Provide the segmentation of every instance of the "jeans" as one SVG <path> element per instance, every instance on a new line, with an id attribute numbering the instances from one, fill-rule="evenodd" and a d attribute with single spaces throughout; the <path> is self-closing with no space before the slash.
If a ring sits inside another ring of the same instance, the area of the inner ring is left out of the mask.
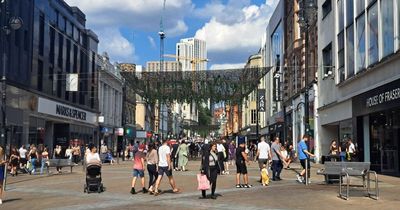
<path id="1" fill-rule="evenodd" d="M 273 159 L 272 164 L 273 180 L 277 179 L 275 178 L 280 178 L 280 174 L 283 167 L 281 160 L 274 160 Z"/>
<path id="2" fill-rule="evenodd" d="M 36 168 L 36 161 L 37 159 L 35 158 L 31 158 L 31 162 L 32 168 L 31 173 L 33 173 L 34 175 Z"/>
<path id="3" fill-rule="evenodd" d="M 154 185 L 157 179 L 158 175 L 157 169 L 155 164 L 149 164 L 148 163 L 147 168 L 149 175 L 149 188 Z"/>
<path id="4" fill-rule="evenodd" d="M 42 158 L 41 163 L 40 175 L 41 174 L 43 174 L 43 169 L 46 164 L 46 163 L 48 159 L 46 158 Z M 48 167 L 47 165 L 46 168 Z"/>

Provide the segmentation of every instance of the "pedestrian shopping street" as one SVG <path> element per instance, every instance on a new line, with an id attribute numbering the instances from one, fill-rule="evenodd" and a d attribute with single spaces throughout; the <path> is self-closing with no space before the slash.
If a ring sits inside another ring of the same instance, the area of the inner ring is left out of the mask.
<path id="1" fill-rule="evenodd" d="M 209 209 L 225 209 L 234 210 L 245 209 L 249 210 L 268 209 L 380 209 L 394 209 L 400 205 L 400 180 L 396 177 L 379 175 L 380 199 L 376 200 L 366 197 L 362 188 L 351 188 L 349 201 L 344 200 L 338 197 L 338 183 L 327 185 L 323 182 L 323 176 L 316 176 L 316 169 L 322 165 L 312 165 L 311 185 L 307 186 L 296 182 L 296 171 L 300 171 L 300 167 L 296 162 L 291 169 L 282 171 L 282 181 L 276 182 L 271 181 L 269 186 L 264 187 L 258 182 L 259 176 L 257 163 L 251 162 L 249 166 L 249 179 L 253 187 L 249 189 L 235 188 L 235 167 L 231 166 L 230 175 L 218 176 L 216 192 L 218 196 L 216 200 L 208 199 L 199 199 L 201 193 L 197 189 L 196 175 L 200 164 L 200 161 L 189 161 L 189 171 L 184 172 L 178 171 L 173 174 L 178 187 L 182 192 L 178 194 L 173 194 L 164 176 L 161 186 L 162 194 L 158 196 L 140 193 L 133 195 L 129 193 L 132 175 L 131 170 L 132 165 L 130 161 L 120 162 L 120 164 L 110 165 L 104 165 L 102 171 L 103 183 L 106 187 L 106 191 L 100 194 L 96 193 L 87 194 L 82 191 L 85 180 L 82 166 L 75 166 L 72 175 L 65 167 L 62 174 L 35 176 L 22 174 L 15 177 L 8 177 L 6 191 L 1 209 L 58 209 L 62 210 L 95 209 Z M 352 178 L 353 185 L 361 181 Z M 140 190 L 140 183 L 136 183 L 136 188 Z"/>

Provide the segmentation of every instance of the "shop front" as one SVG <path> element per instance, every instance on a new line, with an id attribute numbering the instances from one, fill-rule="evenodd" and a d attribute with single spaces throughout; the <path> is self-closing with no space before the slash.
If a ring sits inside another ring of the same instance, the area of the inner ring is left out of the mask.
<path id="1" fill-rule="evenodd" d="M 353 122 L 356 126 L 355 138 L 364 139 L 360 142 L 364 145 L 358 145 L 361 149 L 360 154 L 365 161 L 370 161 L 372 170 L 374 170 L 380 173 L 389 175 L 400 176 L 400 160 L 399 162 L 400 144 L 400 79 L 366 92 L 353 98 Z"/>

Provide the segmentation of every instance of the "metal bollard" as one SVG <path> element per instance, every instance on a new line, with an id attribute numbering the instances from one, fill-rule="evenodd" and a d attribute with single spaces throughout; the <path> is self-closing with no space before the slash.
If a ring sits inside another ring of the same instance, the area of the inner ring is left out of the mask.
<path id="1" fill-rule="evenodd" d="M 305 184 L 307 187 L 308 183 L 308 178 L 309 180 L 308 176 L 309 170 L 308 172 L 309 164 L 309 158 L 307 158 L 305 164 L 306 168 L 305 166 Z"/>

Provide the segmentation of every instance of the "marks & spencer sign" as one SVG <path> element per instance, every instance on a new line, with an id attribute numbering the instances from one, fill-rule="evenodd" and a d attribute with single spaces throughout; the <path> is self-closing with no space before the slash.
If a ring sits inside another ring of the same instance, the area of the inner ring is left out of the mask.
<path id="1" fill-rule="evenodd" d="M 39 97 L 38 102 L 38 112 L 50 115 L 64 118 L 72 120 L 75 120 L 88 123 L 95 124 L 96 122 L 96 114 L 91 112 L 90 112 L 77 108 L 67 105 L 53 101 L 43 98 Z"/>

